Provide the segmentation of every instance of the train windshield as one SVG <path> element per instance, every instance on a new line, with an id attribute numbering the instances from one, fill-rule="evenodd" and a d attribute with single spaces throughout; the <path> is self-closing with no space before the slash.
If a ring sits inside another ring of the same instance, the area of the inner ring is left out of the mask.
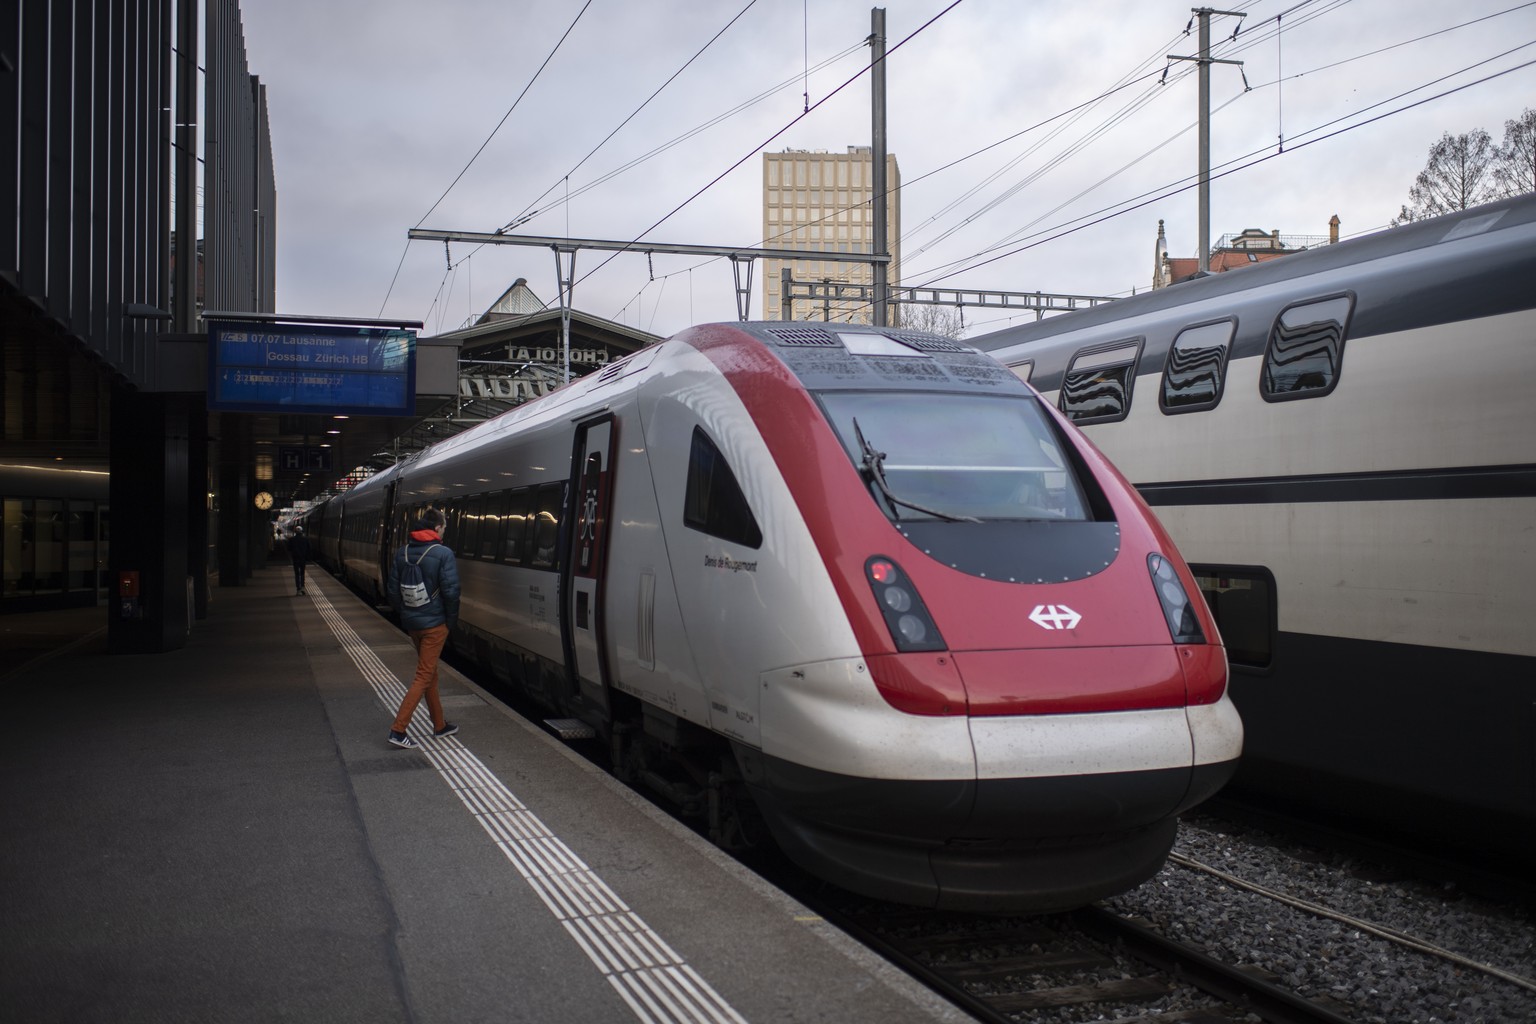
<path id="1" fill-rule="evenodd" d="M 1084 521 L 1091 518 L 1083 492 L 1037 399 L 1030 397 L 997 397 L 926 392 L 858 392 L 820 392 L 818 398 L 849 456 L 893 518 L 904 520 L 1037 520 Z"/>

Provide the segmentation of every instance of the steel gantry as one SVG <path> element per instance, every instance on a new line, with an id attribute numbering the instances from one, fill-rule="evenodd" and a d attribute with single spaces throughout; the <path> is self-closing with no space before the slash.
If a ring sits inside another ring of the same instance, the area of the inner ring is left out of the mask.
<path id="1" fill-rule="evenodd" d="M 890 305 L 948 305 L 962 307 L 1032 309 L 1040 319 L 1048 312 L 1066 312 L 1090 307 L 1112 301 L 1114 297 L 984 289 L 957 289 L 922 287 L 896 287 L 888 289 Z M 795 280 L 786 266 L 781 273 L 781 308 L 784 319 L 790 319 L 793 299 L 820 300 L 829 306 L 834 300 L 867 303 L 874 300 L 874 287 L 867 283 L 845 282 L 825 280 Z"/>
<path id="2" fill-rule="evenodd" d="M 816 250 L 646 242 L 421 229 L 413 229 L 408 232 L 409 239 L 482 244 L 513 245 L 548 248 L 555 252 L 561 294 L 562 316 L 569 307 L 574 283 L 574 254 L 580 250 L 594 250 L 651 254 L 656 253 L 724 257 L 731 261 L 735 283 L 738 316 L 743 322 L 749 319 L 752 266 L 755 259 L 812 260 L 888 265 L 892 256 L 863 253 L 832 253 Z"/>

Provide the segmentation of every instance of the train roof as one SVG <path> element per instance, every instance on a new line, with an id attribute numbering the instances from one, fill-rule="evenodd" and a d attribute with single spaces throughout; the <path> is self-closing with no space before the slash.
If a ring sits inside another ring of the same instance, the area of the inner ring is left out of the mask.
<path id="1" fill-rule="evenodd" d="M 1536 223 L 1536 194 L 1529 194 L 1421 221 L 1243 268 L 1187 281 L 1087 309 L 1005 329 L 969 340 L 985 351 L 1040 340 L 1101 325 L 1228 296 L 1263 287 L 1306 278 L 1475 237 L 1494 239 L 1501 233 Z"/>
<path id="2" fill-rule="evenodd" d="M 891 327 L 854 324 L 767 321 L 709 325 L 715 329 L 733 329 L 765 344 L 809 391 L 891 389 L 1029 393 L 1015 375 L 970 344 L 933 334 Z"/>

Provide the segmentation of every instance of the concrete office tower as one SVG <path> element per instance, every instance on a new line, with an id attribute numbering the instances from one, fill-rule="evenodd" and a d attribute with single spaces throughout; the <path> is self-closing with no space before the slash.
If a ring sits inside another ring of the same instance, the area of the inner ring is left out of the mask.
<path id="1" fill-rule="evenodd" d="M 874 232 L 872 205 L 872 154 L 869 146 L 849 146 L 846 153 L 798 150 L 764 154 L 763 244 L 768 247 L 820 250 L 832 253 L 873 253 Z M 864 323 L 873 322 L 868 299 L 795 300 L 792 319 Z M 813 280 L 873 285 L 871 265 L 830 260 L 788 260 L 795 281 Z M 887 154 L 887 238 L 892 258 L 887 282 L 893 290 L 899 283 L 900 179 L 895 156 Z M 764 319 L 781 320 L 781 272 L 786 260 L 763 260 Z"/>

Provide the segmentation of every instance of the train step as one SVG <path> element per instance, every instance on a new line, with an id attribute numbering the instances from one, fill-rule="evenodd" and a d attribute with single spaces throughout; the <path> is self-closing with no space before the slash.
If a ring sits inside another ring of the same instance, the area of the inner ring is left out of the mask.
<path id="1" fill-rule="evenodd" d="M 543 724 L 554 732 L 563 740 L 595 739 L 596 733 L 592 727 L 576 719 L 564 718 L 566 719 L 550 719 L 544 720 Z"/>

